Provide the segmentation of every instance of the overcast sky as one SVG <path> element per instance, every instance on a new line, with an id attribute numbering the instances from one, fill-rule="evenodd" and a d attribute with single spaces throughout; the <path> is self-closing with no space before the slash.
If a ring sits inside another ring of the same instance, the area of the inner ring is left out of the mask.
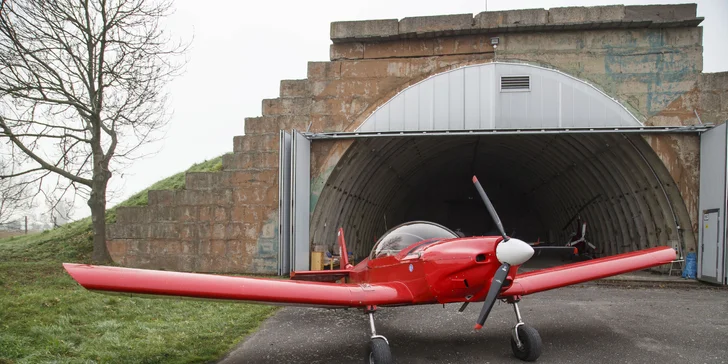
<path id="1" fill-rule="evenodd" d="M 117 191 L 109 202 L 110 207 L 156 181 L 183 170 L 192 164 L 232 151 L 232 136 L 244 134 L 244 118 L 261 115 L 261 99 L 278 97 L 280 79 L 306 79 L 307 61 L 329 61 L 330 23 L 334 21 L 397 18 L 417 16 L 471 13 L 476 14 L 485 10 L 486 1 L 442 0 L 399 1 L 395 0 L 354 1 L 222 1 L 175 0 L 176 13 L 169 19 L 169 30 L 175 36 L 188 39 L 194 36 L 186 72 L 170 85 L 171 99 L 174 115 L 167 128 L 166 138 L 153 146 L 157 153 L 116 174 L 111 181 L 111 188 Z M 698 16 L 704 17 L 704 72 L 719 72 L 728 70 L 728 0 L 705 0 L 698 2 Z M 498 10 L 607 5 L 614 4 L 604 1 L 578 0 L 488 0 L 487 11 Z M 663 0 L 659 2 L 623 1 L 625 5 L 688 2 Z M 81 202 L 75 217 L 89 216 L 88 208 Z"/>

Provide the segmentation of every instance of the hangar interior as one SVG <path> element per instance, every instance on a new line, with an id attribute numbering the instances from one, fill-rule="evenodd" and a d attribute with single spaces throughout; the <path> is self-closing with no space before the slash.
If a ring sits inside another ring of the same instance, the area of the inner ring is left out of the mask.
<path id="1" fill-rule="evenodd" d="M 578 134 L 387 137 L 357 140 L 343 157 L 329 178 L 320 196 L 311 221 L 311 233 L 315 240 L 333 247 L 337 227 L 344 227 L 350 249 L 359 257 L 366 256 L 379 235 L 397 224 L 413 220 L 430 220 L 470 235 L 497 234 L 492 221 L 470 180 L 476 174 L 493 202 L 509 234 L 526 241 L 539 241 L 564 245 L 576 228 L 578 216 L 588 224 L 588 238 L 604 256 L 680 241 L 678 226 L 682 223 L 675 210 L 685 208 L 664 166 L 639 134 L 607 133 Z"/>

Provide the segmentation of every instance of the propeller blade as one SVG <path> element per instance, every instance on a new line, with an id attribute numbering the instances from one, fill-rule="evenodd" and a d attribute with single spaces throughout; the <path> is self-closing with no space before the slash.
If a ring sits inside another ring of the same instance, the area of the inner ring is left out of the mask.
<path id="1" fill-rule="evenodd" d="M 493 306 L 504 283 L 511 265 L 507 263 L 503 263 L 498 269 L 495 274 L 492 281 L 482 309 L 475 326 L 475 330 L 481 329 L 487 318 Z"/>
<path id="2" fill-rule="evenodd" d="M 504 240 L 504 242 L 509 240 L 505 232 L 501 221 L 496 211 L 479 182 L 476 176 L 473 176 L 473 182 L 480 195 L 486 206 L 493 220 L 497 226 Z"/>

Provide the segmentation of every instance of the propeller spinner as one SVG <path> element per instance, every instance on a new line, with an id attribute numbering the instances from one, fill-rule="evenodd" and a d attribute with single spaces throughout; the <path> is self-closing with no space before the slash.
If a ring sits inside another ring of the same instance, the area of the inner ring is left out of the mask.
<path id="1" fill-rule="evenodd" d="M 501 221 L 491 202 L 479 182 L 476 176 L 473 176 L 473 182 L 481 197 L 485 204 L 503 239 L 496 248 L 496 257 L 502 264 L 495 273 L 476 324 L 474 329 L 479 330 L 486 320 L 504 283 L 511 266 L 522 264 L 529 260 L 534 253 L 533 247 L 518 239 L 510 238 L 506 235 Z"/>

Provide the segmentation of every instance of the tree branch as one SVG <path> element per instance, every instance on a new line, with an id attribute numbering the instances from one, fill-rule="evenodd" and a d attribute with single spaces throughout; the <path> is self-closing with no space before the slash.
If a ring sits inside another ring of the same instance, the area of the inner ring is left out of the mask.
<path id="1" fill-rule="evenodd" d="M 15 136 L 5 123 L 5 119 L 0 115 L 0 126 L 6 136 L 8 136 L 11 141 L 28 156 L 42 166 L 43 168 L 56 173 L 73 181 L 91 186 L 91 180 L 79 177 L 48 163 L 41 158 L 28 148 L 17 138 Z"/>

